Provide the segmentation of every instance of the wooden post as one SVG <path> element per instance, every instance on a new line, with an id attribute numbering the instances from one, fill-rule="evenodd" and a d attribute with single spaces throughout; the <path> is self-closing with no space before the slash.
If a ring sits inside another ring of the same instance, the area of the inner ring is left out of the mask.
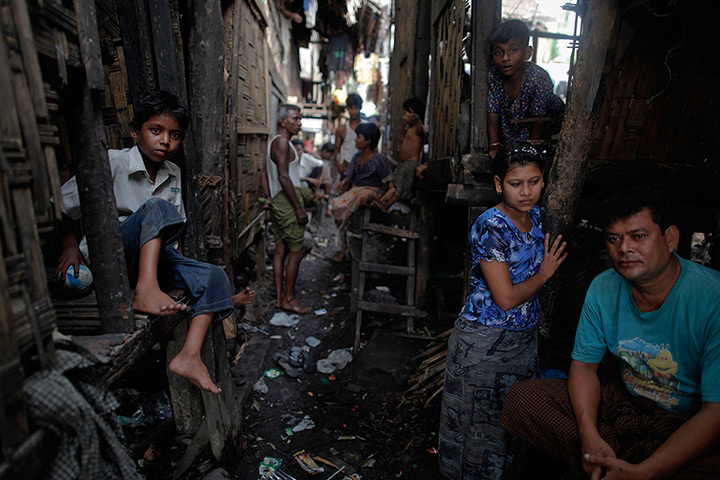
<path id="1" fill-rule="evenodd" d="M 561 131 L 558 148 L 550 174 L 545 199 L 545 212 L 544 227 L 554 239 L 558 234 L 566 234 L 574 219 L 575 213 L 582 190 L 587 169 L 588 154 L 599 109 L 603 101 L 606 83 L 606 74 L 612 63 L 611 55 L 615 52 L 619 27 L 617 21 L 617 0 L 602 0 L 590 3 L 588 11 L 584 19 L 584 31 L 580 41 L 578 60 L 566 113 Z M 547 299 L 544 306 L 549 318 L 552 318 L 553 305 L 562 275 L 556 275 L 551 281 L 547 290 Z"/>
<path id="2" fill-rule="evenodd" d="M 414 49 L 414 41 L 417 35 L 417 20 L 420 2 L 416 0 L 396 0 L 394 8 L 395 29 L 394 50 L 390 60 L 390 70 L 389 91 L 391 127 L 389 138 L 392 147 L 390 154 L 392 158 L 399 158 L 399 148 L 403 139 L 405 127 L 402 117 L 402 101 L 411 96 L 414 83 L 413 77 L 416 72 L 415 65 L 416 55 Z"/>
<path id="3" fill-rule="evenodd" d="M 487 79 L 490 66 L 490 50 L 487 39 L 494 29 L 500 22 L 500 8 L 496 5 L 498 0 L 472 0 L 472 13 L 471 60 L 472 64 L 471 77 L 472 88 L 471 97 L 471 161 L 470 170 L 476 170 L 489 171 L 488 163 L 489 157 L 486 152 L 488 147 L 487 124 L 487 96 L 488 92 Z"/>
<path id="4" fill-rule="evenodd" d="M 597 114 L 604 97 L 606 80 L 604 76 L 609 68 L 608 59 L 608 52 L 615 52 L 611 44 L 617 42 L 617 11 L 616 0 L 602 0 L 595 2 L 590 2 L 588 11 L 584 19 L 584 30 L 580 43 L 577 66 L 572 86 L 571 95 L 562 127 L 557 151 L 550 174 L 545 200 L 546 219 L 544 227 L 555 235 L 564 232 L 573 221 L 575 212 L 585 178 L 587 159 Z"/>
<path id="5" fill-rule="evenodd" d="M 187 3 L 187 22 L 189 26 L 187 43 L 188 57 L 188 99 L 193 121 L 192 133 L 196 151 L 203 153 L 197 156 L 203 207 L 203 224 L 206 234 L 220 239 L 224 238 L 227 216 L 226 137 L 226 92 L 224 76 L 224 28 L 220 2 L 214 1 L 195 1 Z M 222 256 L 223 250 L 214 254 L 212 260 Z M 230 258 L 223 258 L 226 265 L 230 265 Z M 237 103 L 239 98 L 232 98 Z"/>
<path id="6" fill-rule="evenodd" d="M 143 92 L 147 91 L 151 85 L 155 85 L 152 65 L 150 31 L 148 24 L 145 2 L 137 0 L 117 0 L 116 8 L 122 41 L 130 89 L 130 95 L 134 102 L 142 96 Z"/>
<path id="7" fill-rule="evenodd" d="M 94 2 L 87 0 L 74 0 L 79 35 L 86 39 L 81 42 L 81 51 L 86 74 L 81 89 L 78 111 L 75 120 L 73 135 L 77 168 L 76 175 L 84 222 L 90 227 L 86 229 L 91 264 L 93 268 L 95 288 L 103 331 L 107 333 L 129 332 L 134 329 L 134 320 L 131 305 L 131 296 L 125 262 L 118 262 L 117 258 L 124 258 L 124 251 L 119 228 L 118 215 L 112 188 L 113 184 L 107 154 L 107 144 L 104 131 L 99 95 L 101 91 L 94 88 L 104 88 L 99 42 Z"/>

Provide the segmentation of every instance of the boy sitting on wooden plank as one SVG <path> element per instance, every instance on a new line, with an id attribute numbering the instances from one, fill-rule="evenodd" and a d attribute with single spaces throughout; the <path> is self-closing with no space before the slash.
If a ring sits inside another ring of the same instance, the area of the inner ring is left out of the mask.
<path id="1" fill-rule="evenodd" d="M 131 134 L 137 145 L 129 149 L 107 151 L 113 180 L 113 190 L 117 206 L 129 279 L 136 288 L 132 306 L 136 311 L 161 316 L 167 316 L 183 311 L 191 312 L 192 320 L 184 346 L 178 355 L 170 362 L 169 369 L 174 373 L 185 377 L 204 390 L 217 394 L 221 391 L 213 382 L 200 357 L 200 349 L 212 320 L 228 317 L 236 307 L 250 303 L 255 295 L 249 289 L 232 296 L 229 279 L 223 270 L 219 267 L 184 257 L 176 247 L 184 227 L 185 215 L 181 192 L 181 173 L 178 166 L 169 161 L 180 148 L 189 120 L 188 110 L 176 96 L 163 91 L 151 91 L 135 104 L 135 116 L 131 124 Z M 55 276 L 60 274 L 63 281 L 70 265 L 79 272 L 79 264 L 89 257 L 85 237 L 78 246 L 74 225 L 81 215 L 77 183 L 74 176 L 62 188 L 63 205 L 63 248 Z M 186 291 L 191 299 L 190 306 L 178 303 L 161 290 L 161 286 L 168 289 L 178 288 Z"/>

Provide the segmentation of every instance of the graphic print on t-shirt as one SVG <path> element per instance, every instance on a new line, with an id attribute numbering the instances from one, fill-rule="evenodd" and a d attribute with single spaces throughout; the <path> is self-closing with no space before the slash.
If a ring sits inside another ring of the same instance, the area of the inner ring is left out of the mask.
<path id="1" fill-rule="evenodd" d="M 628 389 L 635 394 L 648 398 L 666 408 L 676 407 L 682 401 L 681 397 L 685 395 L 677 389 L 679 383 L 677 375 L 680 367 L 678 363 L 673 360 L 670 345 L 660 344 L 650 344 L 635 336 L 635 339 L 619 341 L 614 354 L 625 362 L 622 374 L 623 381 Z"/>

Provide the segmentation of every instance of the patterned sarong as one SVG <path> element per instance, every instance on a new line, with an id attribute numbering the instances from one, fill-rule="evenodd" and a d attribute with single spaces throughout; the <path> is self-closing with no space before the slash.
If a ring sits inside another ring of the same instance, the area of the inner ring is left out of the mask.
<path id="1" fill-rule="evenodd" d="M 509 391 L 502 414 L 501 424 L 511 432 L 531 443 L 553 457 L 564 461 L 571 471 L 582 478 L 586 478 L 582 465 L 580 440 L 570 399 L 566 379 L 543 379 L 521 382 Z M 641 462 L 655 452 L 662 443 L 691 416 L 687 414 L 666 411 L 647 398 L 632 396 L 620 382 L 601 383 L 601 398 L 598 415 L 598 430 L 601 436 L 612 448 L 619 458 L 633 464 Z M 717 450 L 689 465 L 672 477 L 676 480 L 707 480 L 720 478 L 720 451 Z"/>
<path id="2" fill-rule="evenodd" d="M 509 388 L 517 382 L 535 376 L 537 359 L 537 329 L 514 331 L 480 325 L 459 317 L 449 340 L 439 433 L 439 469 L 444 478 L 469 480 L 502 478 L 504 470 L 512 457 L 507 453 L 506 431 L 498 424 L 504 398 Z"/>
<path id="3" fill-rule="evenodd" d="M 376 200 L 382 195 L 382 189 L 378 187 L 362 186 L 353 187 L 346 192 L 332 200 L 330 208 L 333 215 L 340 230 L 344 230 L 351 215 L 362 206 Z"/>

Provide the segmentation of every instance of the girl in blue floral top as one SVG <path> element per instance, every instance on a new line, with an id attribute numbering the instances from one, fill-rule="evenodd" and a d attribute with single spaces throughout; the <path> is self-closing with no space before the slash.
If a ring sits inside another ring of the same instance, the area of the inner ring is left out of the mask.
<path id="1" fill-rule="evenodd" d="M 492 164 L 496 190 L 501 199 L 499 204 L 480 215 L 473 225 L 470 237 L 472 260 L 471 280 L 472 292 L 468 297 L 449 340 L 439 435 L 440 473 L 447 479 L 501 479 L 512 454 L 507 448 L 504 429 L 498 423 L 505 393 L 516 382 L 535 376 L 537 357 L 537 326 L 540 314 L 537 292 L 554 273 L 566 257 L 565 245 L 560 236 L 550 246 L 549 235 L 543 235 L 539 203 L 543 186 L 543 158 L 532 146 L 510 141 L 500 149 Z"/>

